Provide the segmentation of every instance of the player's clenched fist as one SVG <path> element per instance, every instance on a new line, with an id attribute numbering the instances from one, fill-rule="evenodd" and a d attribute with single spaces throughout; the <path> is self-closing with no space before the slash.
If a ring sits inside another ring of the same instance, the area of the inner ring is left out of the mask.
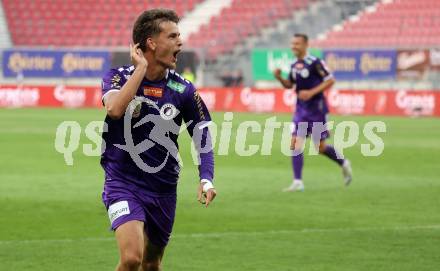
<path id="1" fill-rule="evenodd" d="M 202 182 L 204 181 L 202 181 L 199 186 L 198 191 L 198 201 L 203 204 L 205 204 L 206 207 L 213 201 L 217 194 L 217 193 L 214 187 L 210 181 Z"/>
<path id="2" fill-rule="evenodd" d="M 134 45 L 130 44 L 130 56 L 132 64 L 137 68 L 140 65 L 146 67 L 147 67 L 148 63 L 146 59 L 143 54 L 142 50 L 139 47 L 139 43 L 138 43 Z"/>
<path id="3" fill-rule="evenodd" d="M 278 68 L 274 70 L 273 73 L 273 74 L 276 79 L 281 78 L 281 69 Z"/>

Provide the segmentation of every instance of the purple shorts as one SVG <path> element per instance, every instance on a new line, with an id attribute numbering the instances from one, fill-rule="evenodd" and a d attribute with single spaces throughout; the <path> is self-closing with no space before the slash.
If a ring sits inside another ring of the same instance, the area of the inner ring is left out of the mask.
<path id="1" fill-rule="evenodd" d="M 144 222 L 144 229 L 150 241 L 154 244 L 161 247 L 165 247 L 169 240 L 174 222 L 176 206 L 176 195 L 153 195 L 147 191 L 137 188 L 137 189 L 130 185 L 125 186 L 123 183 L 117 180 L 106 180 L 102 197 L 105 206 L 111 223 L 111 229 L 115 230 L 121 225 L 129 221 L 137 220 Z"/>
<path id="2" fill-rule="evenodd" d="M 327 122 L 325 115 L 315 120 L 313 120 L 302 118 L 294 118 L 293 123 L 292 135 L 298 137 L 305 138 L 311 136 L 313 141 L 319 141 L 324 140 L 330 137 L 330 134 L 327 128 L 326 122 Z"/>

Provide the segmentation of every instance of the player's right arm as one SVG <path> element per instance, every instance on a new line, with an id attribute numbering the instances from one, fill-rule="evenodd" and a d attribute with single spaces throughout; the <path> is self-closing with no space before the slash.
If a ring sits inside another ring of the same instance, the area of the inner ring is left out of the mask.
<path id="1" fill-rule="evenodd" d="M 107 111 L 108 116 L 113 119 L 119 119 L 123 116 L 125 112 L 127 107 L 134 97 L 145 75 L 147 69 L 148 63 L 139 47 L 139 44 L 133 45 L 135 46 L 130 45 L 130 52 L 131 60 L 135 68 L 134 72 L 131 76 L 119 91 L 113 91 L 106 94 L 103 99 L 103 102 Z"/>
<path id="2" fill-rule="evenodd" d="M 277 68 L 278 69 L 275 69 L 273 73 L 275 78 L 281 83 L 284 88 L 289 89 L 293 88 L 294 84 L 294 80 L 293 82 L 292 77 L 289 73 L 289 79 L 286 79 L 282 77 L 281 73 L 281 69 Z"/>

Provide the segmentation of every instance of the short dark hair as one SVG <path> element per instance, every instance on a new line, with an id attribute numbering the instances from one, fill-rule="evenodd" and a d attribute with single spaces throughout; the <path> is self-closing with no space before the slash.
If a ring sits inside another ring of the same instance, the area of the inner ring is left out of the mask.
<path id="1" fill-rule="evenodd" d="M 155 36 L 159 34 L 162 30 L 160 27 L 160 23 L 168 21 L 178 23 L 180 19 L 176 12 L 172 10 L 166 9 L 152 9 L 145 11 L 139 16 L 134 24 L 133 29 L 132 37 L 134 44 L 140 43 L 139 48 L 145 52 L 146 50 L 146 42 L 147 38 Z"/>
<path id="2" fill-rule="evenodd" d="M 295 32 L 294 37 L 298 37 L 303 38 L 303 39 L 307 44 L 308 42 L 308 36 L 306 34 L 300 33 L 296 33 Z"/>

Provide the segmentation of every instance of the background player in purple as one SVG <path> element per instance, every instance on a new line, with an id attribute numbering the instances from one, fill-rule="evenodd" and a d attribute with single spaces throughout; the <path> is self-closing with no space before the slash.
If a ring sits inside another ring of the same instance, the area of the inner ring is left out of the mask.
<path id="1" fill-rule="evenodd" d="M 154 9 L 146 11 L 140 15 L 134 25 L 133 32 L 134 46 L 130 46 L 130 54 L 133 65 L 110 70 L 102 80 L 103 102 L 108 113 L 105 120 L 108 130 L 102 134 L 105 146 L 101 161 L 105 174 L 103 201 L 107 209 L 112 228 L 115 232 L 120 254 L 120 261 L 116 270 L 159 270 L 163 254 L 171 233 L 174 220 L 176 204 L 176 188 L 180 170 L 177 139 L 181 125 L 184 121 L 199 153 L 199 170 L 200 184 L 198 188 L 198 199 L 207 206 L 217 195 L 212 183 L 214 167 L 214 163 L 208 127 L 211 120 L 208 110 L 192 84 L 175 72 L 177 57 L 182 45 L 177 24 L 180 20 L 173 10 Z"/>
<path id="2" fill-rule="evenodd" d="M 297 97 L 296 111 L 293 119 L 294 129 L 291 142 L 291 149 L 295 151 L 292 160 L 292 164 L 294 175 L 293 183 L 283 191 L 304 191 L 304 185 L 302 179 L 302 172 L 304 161 L 304 157 L 303 150 L 306 137 L 311 136 L 315 144 L 319 148 L 319 153 L 326 156 L 337 163 L 342 168 L 345 184 L 349 185 L 352 179 L 351 168 L 349 160 L 345 159 L 335 150 L 333 146 L 325 143 L 325 140 L 329 137 L 329 133 L 325 126 L 328 110 L 327 104 L 323 92 L 334 84 L 335 80 L 322 60 L 307 54 L 308 42 L 308 37 L 304 34 L 295 34 L 292 39 L 291 48 L 297 60 L 292 64 L 288 78 L 282 78 L 280 69 L 274 70 L 274 76 L 284 87 L 289 89 L 295 86 Z"/>

